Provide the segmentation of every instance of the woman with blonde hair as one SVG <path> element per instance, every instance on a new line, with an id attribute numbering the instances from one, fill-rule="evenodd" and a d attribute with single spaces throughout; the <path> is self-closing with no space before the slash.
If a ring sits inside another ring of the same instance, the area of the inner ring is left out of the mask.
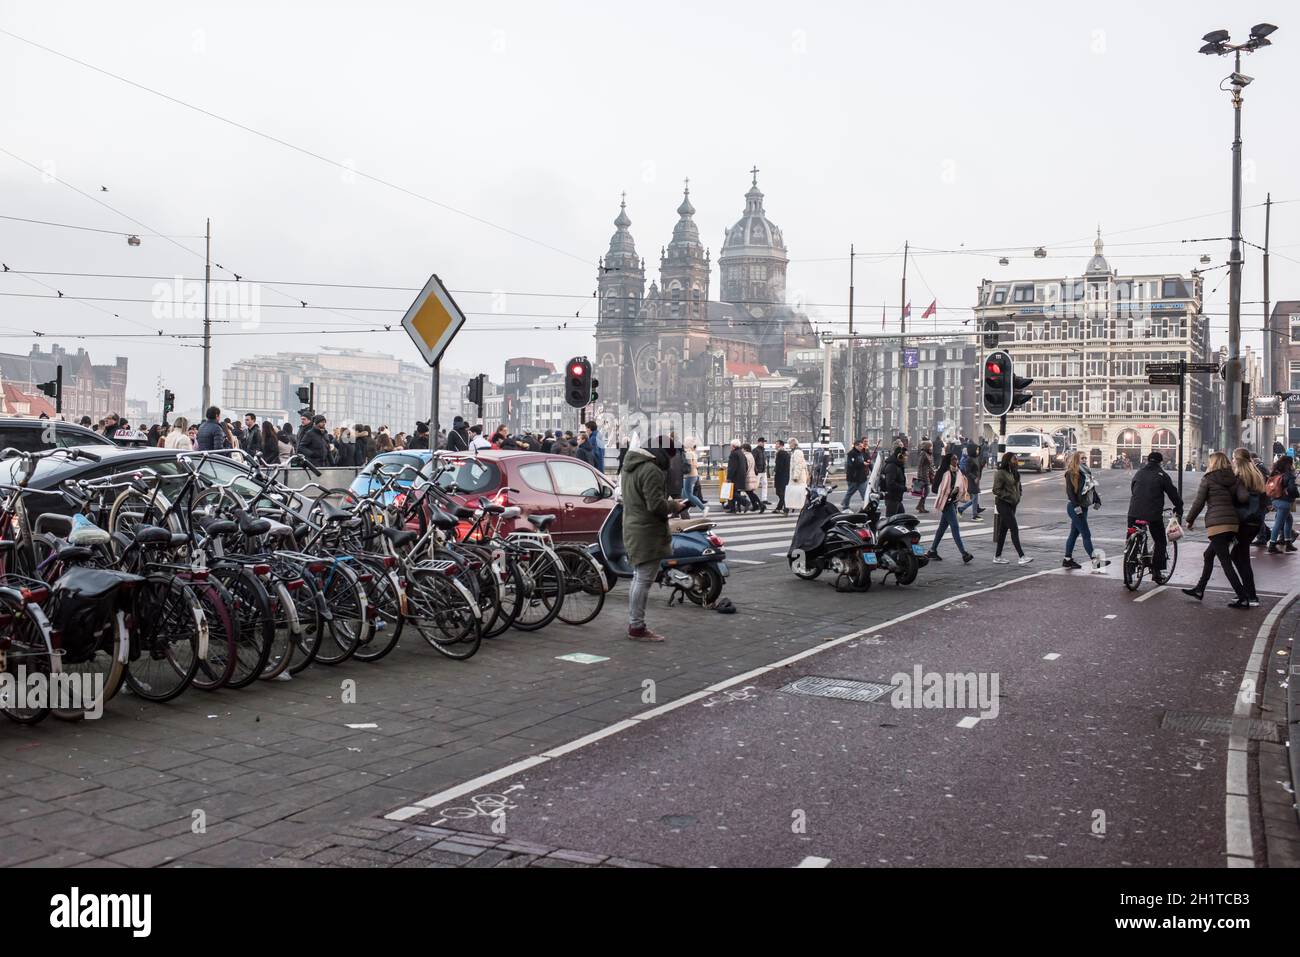
<path id="1" fill-rule="evenodd" d="M 1083 567 L 1072 558 L 1075 543 L 1082 537 L 1084 551 L 1097 564 L 1088 523 L 1088 510 L 1101 505 L 1095 481 L 1088 467 L 1083 464 L 1081 453 L 1076 450 L 1068 459 L 1065 471 L 1065 480 L 1067 495 L 1066 511 L 1071 523 L 1071 528 L 1066 540 L 1063 567 L 1070 569 L 1079 569 Z"/>
<path id="2" fill-rule="evenodd" d="M 1201 601 L 1212 573 L 1216 556 L 1237 598 L 1228 606 L 1240 609 L 1250 608 L 1248 594 L 1231 560 L 1231 545 L 1240 528 L 1238 506 L 1247 506 L 1250 497 L 1246 487 L 1234 471 L 1227 455 L 1222 452 L 1214 452 L 1209 458 L 1207 470 L 1201 480 L 1185 526 L 1187 530 L 1193 529 L 1196 518 L 1204 508 L 1209 542 L 1203 556 L 1203 567 L 1200 579 L 1195 587 L 1182 591 L 1191 597 Z"/>
<path id="3" fill-rule="evenodd" d="M 1251 544 L 1264 526 L 1268 502 L 1265 490 L 1265 479 L 1248 449 L 1240 447 L 1233 451 L 1231 466 L 1238 479 L 1247 492 L 1247 503 L 1237 508 L 1240 525 L 1230 556 L 1240 578 L 1249 604 L 1256 607 L 1259 603 L 1256 592 L 1250 553 Z"/>
<path id="4" fill-rule="evenodd" d="M 174 420 L 172 428 L 168 433 L 163 441 L 163 448 L 185 451 L 193 451 L 193 443 L 188 435 L 189 423 L 186 417 L 180 416 Z"/>

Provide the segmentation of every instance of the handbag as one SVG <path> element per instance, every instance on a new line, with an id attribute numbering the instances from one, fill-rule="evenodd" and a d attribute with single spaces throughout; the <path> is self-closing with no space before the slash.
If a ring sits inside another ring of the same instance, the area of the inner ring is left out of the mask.
<path id="1" fill-rule="evenodd" d="M 729 481 L 721 484 L 719 492 L 719 501 L 724 502 L 731 501 L 734 496 L 734 483 Z"/>
<path id="2" fill-rule="evenodd" d="M 912 481 L 911 488 L 911 495 L 919 498 L 923 498 L 927 495 L 928 489 L 928 483 L 923 479 L 919 477 L 915 477 Z"/>
<path id="3" fill-rule="evenodd" d="M 1168 541 L 1173 542 L 1181 540 L 1184 535 L 1184 531 L 1176 516 L 1171 518 L 1166 528 L 1166 537 Z"/>

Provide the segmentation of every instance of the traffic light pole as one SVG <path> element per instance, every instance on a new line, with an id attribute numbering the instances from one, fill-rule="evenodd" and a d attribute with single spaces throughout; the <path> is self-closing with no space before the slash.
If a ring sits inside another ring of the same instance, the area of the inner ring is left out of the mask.
<path id="1" fill-rule="evenodd" d="M 1180 500 L 1183 494 L 1184 450 L 1184 425 L 1186 384 L 1186 361 L 1180 358 L 1179 363 L 1180 380 L 1179 385 L 1179 413 L 1178 436 L 1178 489 Z"/>

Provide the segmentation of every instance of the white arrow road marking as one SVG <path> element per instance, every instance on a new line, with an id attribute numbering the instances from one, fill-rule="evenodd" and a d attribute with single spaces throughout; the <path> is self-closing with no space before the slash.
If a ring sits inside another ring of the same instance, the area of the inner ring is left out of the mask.
<path id="1" fill-rule="evenodd" d="M 797 868 L 824 868 L 829 864 L 831 859 L 815 856 L 806 856 L 797 866 Z"/>

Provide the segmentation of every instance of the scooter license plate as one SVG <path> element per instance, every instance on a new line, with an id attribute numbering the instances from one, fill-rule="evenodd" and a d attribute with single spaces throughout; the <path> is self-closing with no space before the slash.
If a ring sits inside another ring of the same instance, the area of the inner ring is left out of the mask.
<path id="1" fill-rule="evenodd" d="M 912 545 L 912 550 L 915 555 L 922 556 L 926 554 L 926 550 L 924 546 L 917 544 Z"/>
<path id="2" fill-rule="evenodd" d="M 867 550 L 863 552 L 863 559 L 865 564 L 869 566 L 876 566 L 877 562 L 877 556 L 875 552 Z"/>

